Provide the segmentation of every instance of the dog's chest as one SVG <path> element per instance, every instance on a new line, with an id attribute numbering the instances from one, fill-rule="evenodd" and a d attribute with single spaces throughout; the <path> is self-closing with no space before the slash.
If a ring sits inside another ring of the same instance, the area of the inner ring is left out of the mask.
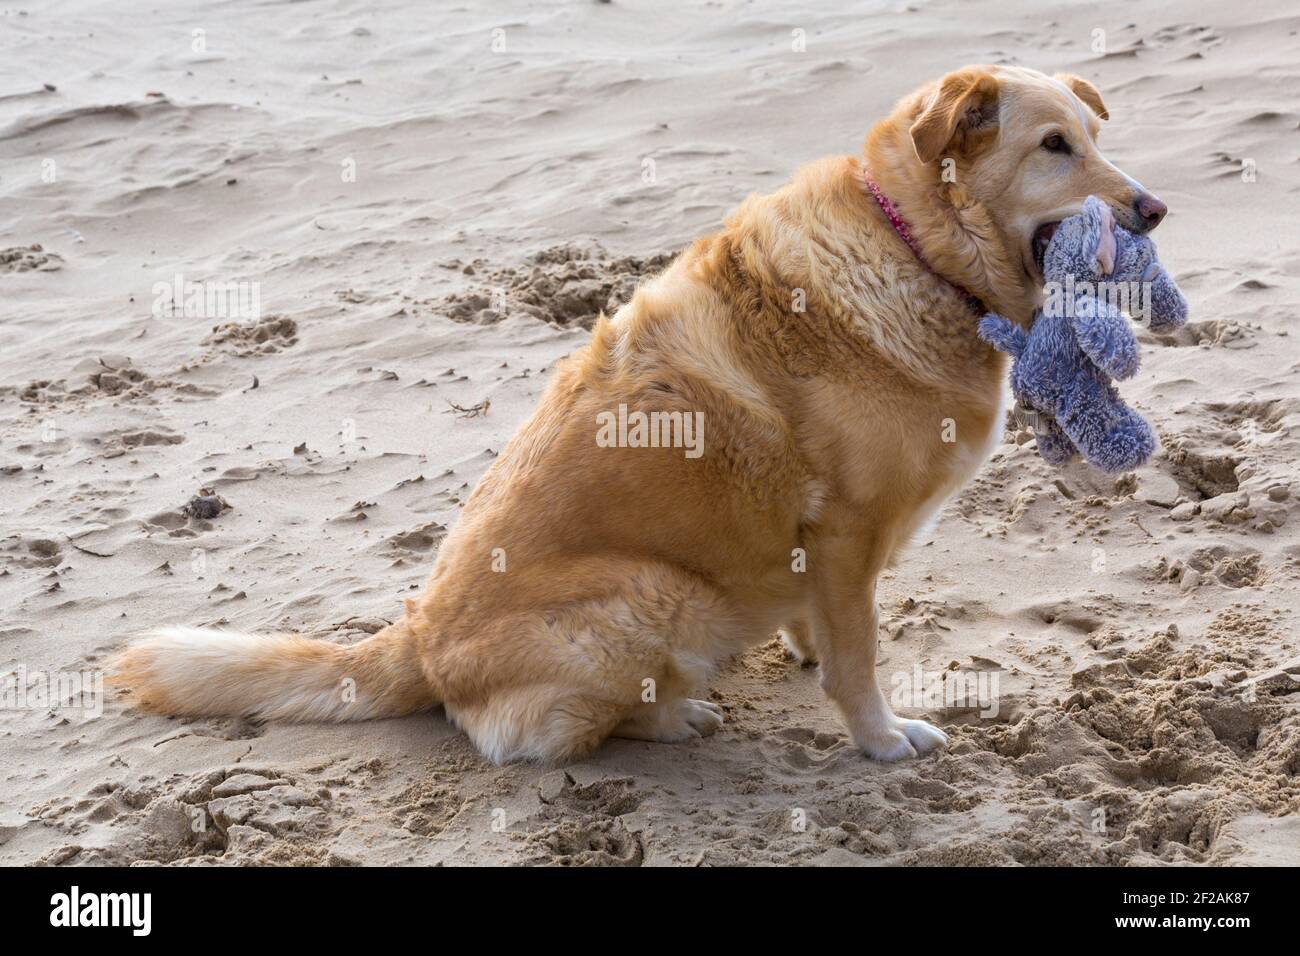
<path id="1" fill-rule="evenodd" d="M 983 422 L 975 421 L 962 430 L 954 420 L 953 430 L 966 433 L 953 436 L 952 442 L 941 442 L 943 448 L 936 457 L 941 464 L 935 477 L 937 486 L 933 492 L 922 500 L 908 526 L 907 537 L 912 537 L 933 524 L 940 510 L 947 500 L 971 479 L 987 460 L 1001 439 L 1005 414 L 1005 397 L 1000 392 L 991 413 Z"/>
<path id="2" fill-rule="evenodd" d="M 936 514 L 946 500 L 974 475 L 987 459 L 1002 436 L 1004 394 L 999 377 L 984 400 L 976 401 L 970 396 L 948 398 L 922 393 L 901 401 L 882 402 L 878 394 L 839 392 L 834 403 L 828 403 L 810 444 L 831 450 L 819 460 L 830 468 L 814 471 L 819 476 L 804 489 L 802 524 L 814 523 L 837 498 L 852 510 L 867 509 L 886 516 L 906 535 L 918 529 Z"/>

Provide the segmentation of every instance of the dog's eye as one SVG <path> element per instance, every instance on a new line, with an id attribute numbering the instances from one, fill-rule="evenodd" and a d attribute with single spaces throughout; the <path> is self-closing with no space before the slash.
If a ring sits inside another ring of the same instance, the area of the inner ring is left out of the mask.
<path id="1" fill-rule="evenodd" d="M 1070 146 L 1060 134 L 1053 133 L 1045 137 L 1041 145 L 1045 149 L 1051 152 L 1066 154 L 1071 152 Z"/>

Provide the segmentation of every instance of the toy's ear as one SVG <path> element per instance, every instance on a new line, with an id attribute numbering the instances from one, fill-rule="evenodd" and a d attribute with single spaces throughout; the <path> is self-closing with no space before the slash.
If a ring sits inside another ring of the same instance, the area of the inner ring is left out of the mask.
<path id="1" fill-rule="evenodd" d="M 951 152 L 968 152 L 983 136 L 997 129 L 999 88 L 997 79 L 989 69 L 984 67 L 970 67 L 945 75 L 935 90 L 930 93 L 909 131 L 916 153 L 922 163 L 930 163 L 951 147 Z"/>
<path id="2" fill-rule="evenodd" d="M 1066 73 L 1058 73 L 1053 77 L 1066 86 L 1102 120 L 1108 120 L 1109 116 L 1108 111 L 1096 86 L 1084 79 L 1075 75 Z"/>
<path id="3" fill-rule="evenodd" d="M 1110 275 L 1114 270 L 1117 256 L 1116 223 L 1112 212 L 1106 203 L 1094 196 L 1089 196 L 1084 204 L 1084 212 L 1088 219 L 1088 235 L 1090 239 L 1095 236 L 1094 245 L 1088 252 L 1095 259 L 1097 270 L 1100 275 Z"/>

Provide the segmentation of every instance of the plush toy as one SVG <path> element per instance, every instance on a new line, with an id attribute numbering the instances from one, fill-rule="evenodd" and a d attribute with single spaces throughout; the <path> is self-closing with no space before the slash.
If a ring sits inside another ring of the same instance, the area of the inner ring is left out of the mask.
<path id="1" fill-rule="evenodd" d="M 1010 380 L 1016 399 L 1029 413 L 1041 456 L 1050 463 L 1061 466 L 1081 452 L 1086 460 L 1107 472 L 1121 472 L 1143 465 L 1157 445 L 1150 423 L 1123 403 L 1110 380 L 1130 378 L 1139 368 L 1138 344 L 1124 311 L 1156 331 L 1170 330 L 1186 323 L 1187 302 L 1157 258 L 1152 241 L 1117 226 L 1107 205 L 1095 197 L 1088 197 L 1081 213 L 1059 223 L 1044 252 L 1045 301 L 1028 332 L 999 315 L 989 314 L 980 322 L 979 333 L 986 341 L 1015 358 Z"/>

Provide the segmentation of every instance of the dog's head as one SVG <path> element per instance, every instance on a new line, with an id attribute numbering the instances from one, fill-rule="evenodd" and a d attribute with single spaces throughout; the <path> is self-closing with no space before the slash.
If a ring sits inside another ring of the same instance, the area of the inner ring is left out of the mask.
<path id="1" fill-rule="evenodd" d="M 1014 250 L 1029 285 L 1042 284 L 1043 256 L 1059 221 L 1081 212 L 1085 198 L 1093 194 L 1105 202 L 1120 225 L 1138 234 L 1155 229 L 1167 211 L 1165 204 L 1104 158 L 1096 139 L 1108 112 L 1095 85 L 1069 73 L 1051 77 L 1033 70 L 998 66 L 977 66 L 955 71 L 923 90 L 911 101 L 912 121 L 908 132 L 917 158 L 923 164 L 947 167 L 965 195 L 984 209 L 1008 250 Z"/>

